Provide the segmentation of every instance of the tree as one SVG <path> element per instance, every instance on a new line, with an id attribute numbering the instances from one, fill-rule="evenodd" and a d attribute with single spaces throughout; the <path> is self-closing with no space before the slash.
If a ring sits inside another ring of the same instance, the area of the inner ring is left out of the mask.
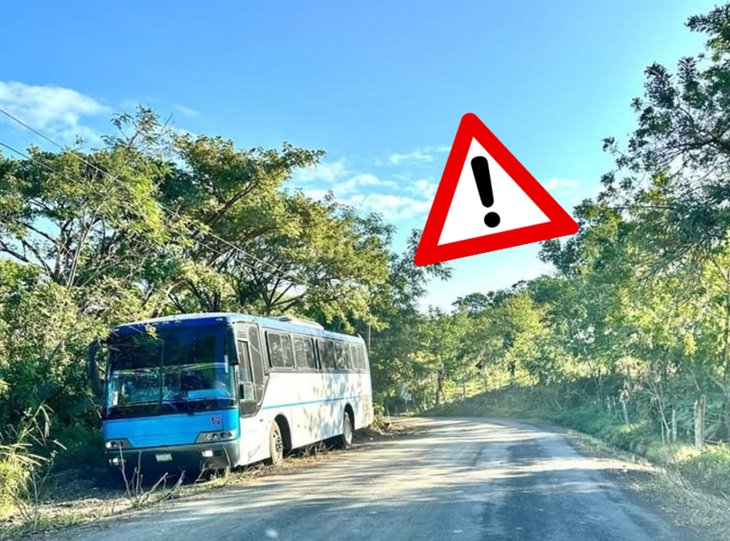
<path id="1" fill-rule="evenodd" d="M 646 69 L 645 98 L 634 100 L 632 105 L 637 114 L 638 124 L 625 150 L 621 150 L 613 137 L 605 140 L 605 147 L 616 155 L 618 171 L 605 176 L 603 200 L 625 200 L 625 207 L 643 226 L 642 240 L 653 256 L 653 271 L 658 273 L 681 264 L 701 268 L 704 260 L 715 266 L 717 279 L 723 284 L 724 324 L 717 331 L 723 345 L 717 363 L 722 373 L 718 383 L 724 395 L 725 436 L 730 442 L 730 268 L 724 258 L 730 242 L 730 127 L 730 5 L 723 5 L 706 14 L 690 18 L 687 25 L 691 30 L 708 34 L 707 48 L 709 56 L 701 55 L 681 59 L 675 77 L 663 66 L 655 64 Z"/>

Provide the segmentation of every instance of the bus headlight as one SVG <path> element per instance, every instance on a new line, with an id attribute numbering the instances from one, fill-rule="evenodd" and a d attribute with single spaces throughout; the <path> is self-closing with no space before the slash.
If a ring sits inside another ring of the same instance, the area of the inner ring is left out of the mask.
<path id="1" fill-rule="evenodd" d="M 105 441 L 105 446 L 107 450 L 114 450 L 122 448 L 127 448 L 132 447 L 127 439 L 113 439 Z"/>
<path id="2" fill-rule="evenodd" d="M 196 443 L 211 443 L 221 441 L 229 441 L 235 438 L 235 431 L 215 431 L 213 432 L 200 432 L 196 439 Z"/>

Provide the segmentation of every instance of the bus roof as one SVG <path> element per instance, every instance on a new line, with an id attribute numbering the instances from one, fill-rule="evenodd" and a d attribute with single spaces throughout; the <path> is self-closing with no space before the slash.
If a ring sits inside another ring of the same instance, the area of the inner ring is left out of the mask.
<path id="1" fill-rule="evenodd" d="M 247 322 L 256 323 L 267 329 L 277 330 L 285 332 L 293 332 L 315 336 L 358 342 L 364 342 L 361 337 L 324 330 L 315 324 L 257 316 L 247 314 L 222 312 L 204 313 L 184 314 L 161 317 L 122 324 L 113 328 L 111 333 L 120 335 L 144 331 L 146 327 L 152 326 L 161 331 L 172 329 L 219 325 L 228 325 L 238 322 Z"/>

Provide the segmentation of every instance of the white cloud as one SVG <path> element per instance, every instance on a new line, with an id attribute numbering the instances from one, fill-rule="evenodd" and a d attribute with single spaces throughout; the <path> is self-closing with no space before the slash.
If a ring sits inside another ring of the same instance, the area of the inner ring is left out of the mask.
<path id="1" fill-rule="evenodd" d="M 199 117 L 201 114 L 201 112 L 195 109 L 179 104 L 174 104 L 174 109 L 179 112 L 184 116 L 190 118 Z"/>
<path id="2" fill-rule="evenodd" d="M 431 206 L 431 200 L 421 199 L 394 194 L 375 193 L 364 195 L 359 193 L 342 202 L 352 206 L 358 209 L 367 210 L 380 213 L 386 220 L 393 221 L 400 221 L 407 220 L 415 216 L 427 213 Z"/>
<path id="3" fill-rule="evenodd" d="M 391 165 L 401 165 L 407 163 L 413 163 L 417 162 L 426 163 L 432 163 L 435 159 L 435 154 L 437 154 L 449 151 L 450 147 L 443 145 L 431 145 L 405 153 L 392 153 L 387 159 L 385 163 Z"/>
<path id="4" fill-rule="evenodd" d="M 585 186 L 582 186 L 580 181 L 572 179 L 552 178 L 548 178 L 543 184 L 546 190 L 554 196 L 566 209 L 571 208 L 578 204 L 584 198 L 590 196 L 585 190 Z"/>
<path id="5" fill-rule="evenodd" d="M 394 186 L 395 182 L 382 179 L 371 173 L 363 173 L 350 170 L 345 166 L 345 159 L 332 162 L 325 162 L 318 165 L 299 169 L 293 175 L 292 180 L 295 185 L 325 184 L 337 196 L 343 196 L 357 192 L 360 187 L 385 186 Z"/>
<path id="6" fill-rule="evenodd" d="M 433 198 L 436 192 L 437 187 L 436 183 L 429 179 L 419 179 L 409 184 L 409 192 L 426 197 Z"/>
<path id="7" fill-rule="evenodd" d="M 343 159 L 337 161 L 320 163 L 319 165 L 307 167 L 296 170 L 291 180 L 296 184 L 306 184 L 318 181 L 329 184 L 333 184 L 342 178 L 348 171 L 345 165 L 345 160 Z"/>
<path id="8" fill-rule="evenodd" d="M 95 139 L 99 136 L 92 128 L 81 123 L 82 119 L 111 113 L 111 109 L 95 99 L 71 89 L 57 86 L 29 85 L 19 82 L 10 82 L 0 81 L 0 107 L 36 129 L 67 140 L 71 140 L 78 136 L 87 139 Z"/>
<path id="9" fill-rule="evenodd" d="M 434 158 L 432 155 L 423 151 L 417 150 L 407 153 L 396 153 L 389 155 L 387 162 L 393 165 L 399 165 L 408 162 L 433 162 Z"/>
<path id="10" fill-rule="evenodd" d="M 316 199 L 320 200 L 325 198 L 330 192 L 328 190 L 320 189 L 309 189 L 302 191 L 304 195 L 312 199 Z"/>
<path id="11" fill-rule="evenodd" d="M 356 192 L 360 187 L 369 186 L 394 186 L 393 182 L 388 180 L 384 180 L 370 173 L 360 173 L 334 185 L 335 192 L 342 194 Z"/>
<path id="12" fill-rule="evenodd" d="M 448 145 L 434 145 L 426 148 L 431 152 L 438 153 L 445 153 L 450 151 L 451 147 Z"/>
<path id="13" fill-rule="evenodd" d="M 421 194 L 424 198 L 413 195 L 404 195 L 393 193 L 376 192 L 364 193 L 357 191 L 358 183 L 353 179 L 362 178 L 365 182 L 376 180 L 383 183 L 387 182 L 369 174 L 363 174 L 345 182 L 331 185 L 329 189 L 317 188 L 308 188 L 303 191 L 304 195 L 314 199 L 323 199 L 331 193 L 341 203 L 352 207 L 359 211 L 377 212 L 383 216 L 386 220 L 394 222 L 406 220 L 419 215 L 425 215 L 431 207 L 432 199 L 428 194 Z"/>
<path id="14" fill-rule="evenodd" d="M 551 178 L 544 182 L 544 187 L 549 191 L 573 192 L 580 188 L 580 182 L 576 180 L 570 179 Z"/>
<path id="15" fill-rule="evenodd" d="M 319 165 L 298 170 L 293 176 L 294 186 L 304 187 L 303 193 L 314 199 L 324 199 L 330 192 L 341 203 L 352 207 L 359 211 L 378 212 L 387 220 L 392 221 L 406 220 L 428 212 L 436 189 L 436 184 L 427 178 L 412 181 L 402 178 L 398 181 L 382 178 L 370 172 L 353 171 L 346 166 L 345 159 L 332 162 L 326 162 Z"/>

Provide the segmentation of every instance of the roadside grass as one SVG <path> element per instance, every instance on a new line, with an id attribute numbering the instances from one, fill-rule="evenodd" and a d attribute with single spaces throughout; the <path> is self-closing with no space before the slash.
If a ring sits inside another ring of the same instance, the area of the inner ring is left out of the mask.
<path id="1" fill-rule="evenodd" d="M 317 445 L 297 451 L 280 465 L 275 467 L 260 463 L 244 468 L 204 475 L 178 484 L 175 478 L 166 479 L 157 484 L 153 483 L 140 486 L 126 486 L 121 478 L 111 482 L 104 470 L 96 467 L 97 460 L 93 459 L 92 466 L 83 469 L 71 468 L 62 469 L 50 477 L 46 493 L 37 505 L 36 520 L 26 521 L 14 510 L 6 507 L 4 513 L 0 513 L 0 541 L 10 541 L 58 529 L 116 517 L 155 506 L 164 502 L 192 496 L 229 486 L 243 486 L 255 479 L 276 474 L 293 473 L 307 467 L 330 460 L 335 460 L 343 452 Z M 361 448 L 373 442 L 410 435 L 414 429 L 405 421 L 393 423 L 384 419 L 374 427 L 359 431 L 355 435 L 354 448 Z"/>
<path id="2" fill-rule="evenodd" d="M 698 528 L 715 533 L 719 539 L 730 539 L 730 448 L 724 444 L 708 445 L 701 450 L 685 443 L 664 444 L 649 422 L 642 421 L 625 424 L 621 418 L 591 405 L 584 405 L 560 408 L 553 402 L 554 390 L 537 388 L 518 388 L 504 389 L 449 403 L 424 413 L 429 416 L 502 417 L 537 422 L 550 422 L 568 429 L 578 444 L 597 452 L 621 457 L 626 460 L 652 465 L 651 473 L 635 474 L 630 487 L 635 491 L 653 496 L 659 506 L 669 513 L 677 524 Z"/>

